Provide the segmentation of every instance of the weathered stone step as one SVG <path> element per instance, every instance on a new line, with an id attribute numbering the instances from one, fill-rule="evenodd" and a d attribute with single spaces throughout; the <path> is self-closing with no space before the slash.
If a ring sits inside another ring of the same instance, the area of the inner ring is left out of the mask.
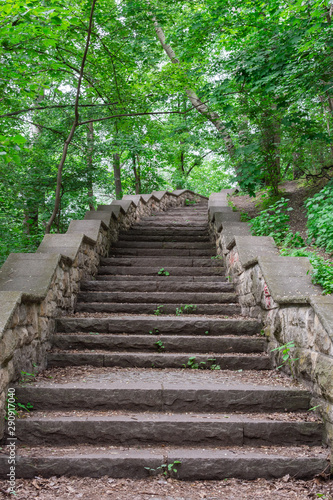
<path id="1" fill-rule="evenodd" d="M 210 239 L 208 235 L 189 235 L 185 234 L 163 235 L 138 235 L 124 234 L 119 236 L 119 243 L 127 241 L 138 243 L 140 241 L 149 243 L 154 242 L 160 242 L 164 243 L 169 242 L 169 243 L 182 242 L 186 243 L 191 242 L 195 243 L 199 242 L 206 243 L 210 243 Z"/>
<path id="2" fill-rule="evenodd" d="M 152 256 L 156 257 L 169 256 L 190 256 L 199 257 L 203 256 L 210 257 L 215 256 L 214 250 L 204 249 L 186 249 L 172 248 L 168 249 L 144 248 L 116 248 L 112 247 L 110 250 L 110 256 L 123 256 L 132 255 L 149 258 Z"/>
<path id="3" fill-rule="evenodd" d="M 151 303 L 100 303 L 96 302 L 92 303 L 82 302 L 77 304 L 76 309 L 77 312 L 85 312 L 94 313 L 98 312 L 105 313 L 116 313 L 139 314 L 154 314 L 158 316 L 162 314 L 167 314 L 171 315 L 175 314 L 188 316 L 191 314 L 214 315 L 218 315 L 227 316 L 236 314 L 241 315 L 241 309 L 239 304 L 193 304 L 193 307 L 184 309 L 185 306 L 190 306 L 191 304 L 179 304 L 157 303 L 159 302 Z M 180 309 L 183 308 L 178 314 L 176 309 Z"/>
<path id="4" fill-rule="evenodd" d="M 127 233 L 121 234 L 119 236 L 119 243 L 126 241 L 132 241 L 137 243 L 140 241 L 144 241 L 150 243 L 154 241 L 158 242 L 173 243 L 177 242 L 181 242 L 188 243 L 186 242 L 201 243 L 209 243 L 210 241 L 208 234 L 200 234 L 196 235 L 192 234 L 178 234 L 176 233 L 168 235 L 151 234 L 132 234 L 128 231 Z"/>
<path id="5" fill-rule="evenodd" d="M 174 257 L 163 256 L 159 257 L 151 257 L 148 259 L 144 257 L 128 256 L 130 257 L 119 257 L 101 258 L 100 263 L 100 267 L 102 270 L 105 266 L 136 267 L 159 266 L 164 268 L 169 267 L 215 267 L 222 268 L 223 264 L 221 259 L 213 259 L 209 257 L 184 257 L 180 256 Z"/>
<path id="6" fill-rule="evenodd" d="M 221 478 L 235 478 L 247 480 L 252 480 L 261 477 L 268 479 L 290 476 L 299 479 L 308 479 L 320 474 L 329 470 L 327 455 L 322 449 L 309 451 L 303 447 L 294 448 L 291 457 L 289 448 L 267 448 L 255 451 L 245 451 L 235 448 L 209 450 L 200 448 L 178 448 L 168 449 L 164 448 L 134 449 L 114 448 L 97 450 L 93 447 L 85 447 L 84 451 L 77 451 L 73 448 L 46 448 L 41 447 L 29 455 L 29 448 L 24 450 L 17 456 L 16 467 L 16 477 L 26 478 L 59 476 L 100 477 L 142 479 L 147 478 L 156 471 L 161 473 L 161 464 L 173 464 L 180 461 L 171 469 L 177 468 L 177 473 L 172 472 L 173 476 L 181 480 L 221 480 Z M 0 455 L 0 477 L 8 479 L 8 456 Z"/>
<path id="7" fill-rule="evenodd" d="M 59 410 L 64 409 L 77 410 L 103 410 L 173 412 L 197 412 L 201 413 L 222 412 L 264 413 L 296 411 L 307 411 L 311 405 L 309 392 L 298 388 L 285 388 L 285 387 L 236 382 L 229 376 L 224 376 L 224 371 L 193 370 L 189 369 L 178 371 L 128 369 L 115 372 L 111 367 L 109 373 L 100 374 L 99 369 L 95 372 L 68 382 L 58 383 L 47 381 L 16 387 L 16 394 L 21 404 L 32 403 L 34 410 Z"/>
<path id="8" fill-rule="evenodd" d="M 161 335 L 147 332 L 145 335 L 121 334 L 123 335 L 105 334 L 97 334 L 93 332 L 89 334 L 73 335 L 56 333 L 52 338 L 52 343 L 53 347 L 60 349 L 68 350 L 72 349 L 76 350 L 97 349 L 124 351 L 152 351 L 156 353 L 158 349 L 158 342 L 162 342 L 166 352 L 194 352 L 209 353 L 213 352 L 218 353 L 256 353 L 265 352 L 267 346 L 267 342 L 265 338 L 251 337 L 211 337 L 204 333 L 200 336 L 185 336 L 175 335 L 171 336 Z"/>
<path id="9" fill-rule="evenodd" d="M 144 368 L 167 368 L 182 369 L 195 358 L 194 362 L 199 363 L 206 369 L 219 365 L 221 370 L 268 370 L 272 368 L 269 356 L 264 355 L 250 354 L 235 355 L 229 354 L 222 355 L 214 353 L 209 355 L 198 354 L 194 352 L 184 353 L 165 353 L 164 351 L 160 353 L 144 352 L 121 352 L 117 353 L 84 351 L 78 352 L 62 351 L 60 352 L 49 352 L 47 356 L 47 364 L 48 368 L 56 367 L 77 366 L 82 366 L 86 365 L 98 367 Z"/>
<path id="10" fill-rule="evenodd" d="M 142 256 L 114 257 L 101 259 L 101 266 L 117 265 L 122 266 L 142 266 L 147 267 L 148 263 L 151 266 L 158 266 L 162 264 L 165 266 L 174 267 L 214 267 L 223 268 L 223 263 L 221 258 L 204 257 L 174 256 L 163 256 L 159 257 L 150 256 L 146 257 Z"/>
<path id="11" fill-rule="evenodd" d="M 159 283 L 169 283 L 171 287 L 173 283 L 217 283 L 223 284 L 224 283 L 229 283 L 229 277 L 224 275 L 218 276 L 210 275 L 212 276 L 197 276 L 185 275 L 181 276 L 173 275 L 166 276 L 158 275 L 153 276 L 149 275 L 136 275 L 134 279 L 133 276 L 127 275 L 102 275 L 96 275 L 96 282 L 101 281 L 106 281 L 111 283 L 128 281 L 134 283 L 144 283 L 146 284 L 151 282 L 153 283 L 157 281 Z"/>
<path id="12" fill-rule="evenodd" d="M 103 292 L 108 291 L 137 292 L 188 292 L 234 292 L 234 284 L 227 282 L 199 282 L 179 280 L 180 279 L 170 281 L 170 280 L 161 281 L 159 276 L 155 279 L 151 277 L 145 281 L 130 280 L 128 281 L 117 281 L 110 279 L 107 281 L 85 281 L 81 282 L 81 291 L 96 291 Z"/>
<path id="13" fill-rule="evenodd" d="M 208 217 L 202 218 L 197 217 L 181 218 L 174 219 L 171 217 L 165 217 L 162 219 L 153 218 L 149 220 L 142 219 L 134 224 L 131 228 L 137 230 L 141 228 L 165 228 L 170 229 L 174 228 L 180 231 L 184 229 L 193 228 L 197 229 L 198 228 L 208 231 Z"/>
<path id="14" fill-rule="evenodd" d="M 127 304 L 140 303 L 144 300 L 146 305 L 147 303 L 160 304 L 209 304 L 232 303 L 238 303 L 238 294 L 225 292 L 219 293 L 217 292 L 213 293 L 201 292 L 203 293 L 179 292 L 161 292 L 151 291 L 129 292 L 120 292 L 116 291 L 112 292 L 104 291 L 87 291 L 78 293 L 78 303 L 95 303 L 100 302 L 105 303 L 112 302 L 129 303 Z"/>
<path id="15" fill-rule="evenodd" d="M 183 207 L 180 209 L 173 209 L 171 208 L 166 211 L 158 211 L 151 215 L 150 217 L 155 217 L 153 216 L 162 217 L 168 217 L 172 215 L 173 216 L 180 217 L 195 216 L 197 215 L 202 217 L 204 216 L 208 217 L 208 205 L 205 207 L 201 207 L 196 209 L 192 209 L 188 207 Z"/>
<path id="16" fill-rule="evenodd" d="M 106 275 L 130 275 L 134 276 L 138 275 L 157 276 L 162 266 L 160 265 L 144 266 L 100 266 L 99 270 L 99 274 Z M 168 266 L 167 270 L 171 275 L 178 276 L 209 276 L 213 275 L 218 276 L 223 276 L 224 272 L 223 266 L 219 267 L 196 267 L 192 266 L 184 267 L 180 267 Z"/>
<path id="17" fill-rule="evenodd" d="M 119 234 L 120 236 L 127 235 L 137 236 L 144 235 L 149 235 L 156 236 L 160 235 L 165 236 L 172 236 L 175 234 L 182 234 L 196 236 L 208 236 L 208 224 L 195 225 L 188 222 L 188 223 L 181 225 L 172 224 L 168 226 L 167 224 L 153 226 L 149 223 L 142 225 L 136 225 L 127 231 L 120 231 Z"/>
<path id="18" fill-rule="evenodd" d="M 112 316 L 103 318 L 71 317 L 63 317 L 56 319 L 56 327 L 58 332 L 68 333 L 81 332 L 115 333 L 144 334 L 149 333 L 149 331 L 158 329 L 160 334 L 177 335 L 205 335 L 207 330 L 209 336 L 232 335 L 255 335 L 261 330 L 261 323 L 254 320 L 224 319 L 220 319 L 205 317 L 197 317 L 192 315 L 168 317 L 158 316 L 149 317 L 137 316 L 123 316 L 118 317 Z"/>
<path id="19" fill-rule="evenodd" d="M 224 415 L 197 414 L 193 415 L 172 414 L 166 415 L 159 413 L 142 414 L 138 413 L 111 415 L 92 412 L 83 416 L 70 415 L 60 416 L 49 411 L 38 416 L 30 415 L 24 419 L 18 419 L 16 425 L 16 436 L 21 444 L 30 445 L 62 446 L 79 444 L 136 445 L 158 445 L 162 444 L 182 446 L 193 445 L 216 447 L 221 446 L 252 446 L 250 447 L 281 445 L 281 436 L 283 436 L 283 446 L 321 446 L 323 437 L 323 424 L 316 422 L 277 420 L 270 420 L 266 418 L 257 419 L 253 416 L 235 415 L 230 414 Z"/>
<path id="20" fill-rule="evenodd" d="M 216 250 L 213 246 L 211 242 L 204 242 L 196 240 L 194 241 L 190 241 L 186 239 L 186 241 L 129 241 L 118 241 L 113 243 L 113 247 L 118 248 L 142 248 L 181 249 L 209 249 L 215 254 Z"/>

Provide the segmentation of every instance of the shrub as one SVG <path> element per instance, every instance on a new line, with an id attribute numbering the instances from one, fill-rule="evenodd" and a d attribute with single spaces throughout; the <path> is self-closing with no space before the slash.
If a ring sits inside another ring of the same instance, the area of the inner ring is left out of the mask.
<path id="1" fill-rule="evenodd" d="M 333 252 L 333 182 L 329 182 L 321 191 L 305 202 L 305 206 L 307 210 L 308 223 L 307 223 L 309 239 L 314 238 L 316 244 L 330 252 Z"/>
<path id="2" fill-rule="evenodd" d="M 252 235 L 261 236 L 272 236 L 277 244 L 281 244 L 286 237 L 289 232 L 290 234 L 290 227 L 288 226 L 289 218 L 288 212 L 294 209 L 290 208 L 287 208 L 288 202 L 285 198 L 282 198 L 263 211 L 250 222 Z"/>

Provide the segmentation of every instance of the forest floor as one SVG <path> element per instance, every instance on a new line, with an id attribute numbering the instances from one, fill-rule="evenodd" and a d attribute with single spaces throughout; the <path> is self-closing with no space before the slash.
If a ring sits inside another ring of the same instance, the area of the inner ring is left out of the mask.
<path id="1" fill-rule="evenodd" d="M 64 499 L 101 500 L 107 499 L 120 500 L 196 500 L 204 499 L 211 500 L 274 500 L 280 499 L 295 500 L 323 499 L 328 500 L 333 500 L 333 481 L 327 481 L 323 478 L 316 478 L 310 481 L 297 480 L 286 476 L 279 480 L 270 480 L 258 479 L 254 481 L 246 481 L 235 479 L 227 479 L 220 481 L 204 481 L 188 482 L 162 478 L 152 478 L 144 480 L 112 479 L 107 477 L 95 478 L 53 477 L 46 479 L 38 477 L 32 480 L 17 480 L 16 493 L 14 497 L 6 492 L 7 486 L 6 481 L 0 481 L 0 499 L 16 498 L 18 500 L 30 500 L 34 499 L 45 500 Z"/>
<path id="2" fill-rule="evenodd" d="M 288 206 L 294 209 L 289 212 L 290 220 L 289 224 L 292 232 L 296 234 L 297 230 L 305 241 L 307 240 L 307 225 L 306 210 L 304 206 L 304 203 L 307 198 L 311 197 L 322 189 L 323 185 L 311 186 L 303 186 L 297 181 L 287 181 L 279 186 L 279 189 L 283 196 L 289 200 Z M 265 201 L 267 198 L 267 193 L 263 191 L 257 193 L 256 197 L 251 197 L 248 195 L 242 195 L 230 196 L 229 200 L 236 209 L 240 212 L 246 213 L 251 219 L 257 216 L 262 209 L 267 208 L 267 202 L 265 205 Z M 326 259 L 332 260 L 332 256 L 326 253 L 322 250 L 309 245 L 307 246 L 307 250 L 316 252 Z"/>

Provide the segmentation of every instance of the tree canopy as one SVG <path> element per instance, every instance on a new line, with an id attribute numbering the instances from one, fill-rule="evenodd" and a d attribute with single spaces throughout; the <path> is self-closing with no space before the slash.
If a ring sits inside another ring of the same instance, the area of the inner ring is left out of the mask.
<path id="1" fill-rule="evenodd" d="M 333 106 L 332 81 L 333 46 L 332 25 L 333 4 L 329 1 L 309 0 L 270 1 L 254 0 L 106 0 L 72 1 L 2 0 L 0 12 L 0 39 L 1 55 L 0 78 L 0 211 L 1 255 L 5 256 L 9 251 L 34 248 L 44 231 L 64 232 L 71 218 L 81 216 L 88 207 L 93 209 L 97 201 L 160 189 L 191 188 L 204 195 L 238 183 L 241 189 L 252 194 L 262 185 L 266 185 L 276 194 L 281 180 L 304 178 L 308 180 L 332 176 L 333 148 L 331 135 Z"/>

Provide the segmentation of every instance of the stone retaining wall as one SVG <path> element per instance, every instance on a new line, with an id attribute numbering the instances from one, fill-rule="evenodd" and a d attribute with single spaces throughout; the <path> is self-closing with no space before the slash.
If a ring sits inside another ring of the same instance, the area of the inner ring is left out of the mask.
<path id="1" fill-rule="evenodd" d="M 313 285 L 309 273 L 311 266 L 307 257 L 284 257 L 280 255 L 272 237 L 251 236 L 248 224 L 240 221 L 240 215 L 229 207 L 227 197 L 230 190 L 224 190 L 209 197 L 209 212 L 211 232 L 216 242 L 217 251 L 223 259 L 227 273 L 235 284 L 243 314 L 262 320 L 264 333 L 268 340 L 268 350 L 276 367 L 281 364 L 281 355 L 272 349 L 293 341 L 296 347 L 290 357 L 299 359 L 292 362 L 292 371 L 313 393 L 313 406 L 320 405 L 318 409 L 326 423 L 327 439 L 332 449 L 333 436 L 333 296 L 323 296 L 321 287 Z M 290 373 L 290 367 L 286 363 L 282 369 Z"/>
<path id="2" fill-rule="evenodd" d="M 8 385 L 20 378 L 22 370 L 29 373 L 46 368 L 46 353 L 50 346 L 50 339 L 54 331 L 56 317 L 73 312 L 81 280 L 94 277 L 97 273 L 100 257 L 107 256 L 112 242 L 117 241 L 119 230 L 128 229 L 135 221 L 156 211 L 165 210 L 172 207 L 184 205 L 186 200 L 198 200 L 203 197 L 187 190 L 177 190 L 171 193 L 166 191 L 156 191 L 148 195 L 125 196 L 122 200 L 113 201 L 110 205 L 100 205 L 97 210 L 87 212 L 83 220 L 72 220 L 66 234 L 54 234 L 46 235 L 35 253 L 12 253 L 0 269 L 0 439 L 3 434 L 5 403 Z"/>

